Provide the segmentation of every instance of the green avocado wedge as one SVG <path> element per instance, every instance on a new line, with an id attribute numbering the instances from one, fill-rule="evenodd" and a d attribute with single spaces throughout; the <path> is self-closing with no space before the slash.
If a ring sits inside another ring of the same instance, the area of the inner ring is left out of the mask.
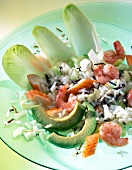
<path id="1" fill-rule="evenodd" d="M 83 105 L 88 109 L 86 113 L 86 116 L 84 125 L 81 131 L 73 136 L 69 137 L 66 137 L 58 135 L 55 133 L 54 132 L 49 135 L 47 139 L 49 142 L 59 147 L 68 149 L 76 147 L 84 143 L 86 137 L 92 134 L 94 131 L 96 127 L 96 113 L 93 107 L 88 102 L 84 102 Z"/>
<path id="2" fill-rule="evenodd" d="M 32 111 L 33 115 L 37 122 L 43 124 L 45 126 L 50 124 L 53 125 L 49 128 L 47 129 L 54 131 L 64 131 L 74 127 L 76 125 L 81 121 L 85 113 L 86 107 L 81 104 L 78 102 L 76 102 L 76 104 L 72 112 L 67 116 L 61 118 L 59 117 L 52 117 L 47 114 L 46 113 L 43 107 L 37 105 L 32 107 Z"/>

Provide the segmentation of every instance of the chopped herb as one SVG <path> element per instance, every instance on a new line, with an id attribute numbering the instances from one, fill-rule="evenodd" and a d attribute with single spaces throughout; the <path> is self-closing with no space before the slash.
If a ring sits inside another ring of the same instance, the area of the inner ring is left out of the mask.
<path id="1" fill-rule="evenodd" d="M 104 122 L 107 122 L 112 120 L 108 117 L 109 118 L 104 119 Z"/>
<path id="2" fill-rule="evenodd" d="M 33 48 L 38 48 L 38 46 L 36 45 L 34 45 Z"/>
<path id="3" fill-rule="evenodd" d="M 50 88 L 51 88 L 53 84 L 51 84 L 48 86 L 50 90 Z"/>
<path id="4" fill-rule="evenodd" d="M 60 72 L 63 68 L 64 67 L 60 67 Z"/>
<path id="5" fill-rule="evenodd" d="M 117 85 L 111 81 L 108 81 L 109 83 L 115 86 Z"/>
<path id="6" fill-rule="evenodd" d="M 39 133 L 37 133 L 36 136 L 37 138 L 39 135 Z"/>
<path id="7" fill-rule="evenodd" d="M 14 111 L 14 109 L 9 109 L 10 112 Z"/>
<path id="8" fill-rule="evenodd" d="M 76 150 L 78 151 L 74 154 L 78 155 L 82 152 L 80 151 L 83 145 L 82 143 Z"/>
<path id="9" fill-rule="evenodd" d="M 47 83 L 49 82 L 49 77 L 46 73 L 45 76 Z"/>
<path id="10" fill-rule="evenodd" d="M 95 63 L 97 64 L 93 64 L 96 65 L 105 65 L 105 63 Z"/>
<path id="11" fill-rule="evenodd" d="M 85 94 L 90 94 L 90 92 L 89 91 L 85 91 Z M 87 98 L 86 97 L 86 99 L 87 99 Z"/>
<path id="12" fill-rule="evenodd" d="M 62 30 L 58 28 L 56 28 L 57 31 L 62 32 Z"/>
<path id="13" fill-rule="evenodd" d="M 127 125 L 126 124 L 123 120 L 123 123 L 122 121 L 123 125 Z"/>
<path id="14" fill-rule="evenodd" d="M 74 81 L 71 82 L 74 84 L 75 84 L 82 79 L 78 79 Z"/>
<path id="15" fill-rule="evenodd" d="M 98 83 L 97 89 L 99 89 L 100 83 Z"/>
<path id="16" fill-rule="evenodd" d="M 8 121 L 7 122 L 7 123 L 11 123 L 14 119 L 13 118 Z"/>
<path id="17" fill-rule="evenodd" d="M 64 37 L 65 35 L 66 34 L 62 34 L 61 37 Z"/>
<path id="18" fill-rule="evenodd" d="M 112 88 L 115 90 L 121 89 L 123 87 L 114 87 L 116 88 Z"/>
<path id="19" fill-rule="evenodd" d="M 96 80 L 96 77 L 95 76 L 91 77 L 95 80 Z"/>
<path id="20" fill-rule="evenodd" d="M 40 52 L 40 50 L 36 50 L 36 52 Z"/>
<path id="21" fill-rule="evenodd" d="M 19 113 L 18 112 L 14 106 L 11 107 L 14 109 L 12 109 L 15 113 Z"/>
<path id="22" fill-rule="evenodd" d="M 81 71 L 81 68 L 80 67 L 76 68 L 80 71 Z"/>

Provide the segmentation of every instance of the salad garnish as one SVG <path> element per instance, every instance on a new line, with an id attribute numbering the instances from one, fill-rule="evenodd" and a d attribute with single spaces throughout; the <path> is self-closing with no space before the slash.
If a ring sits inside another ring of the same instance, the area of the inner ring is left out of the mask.
<path id="1" fill-rule="evenodd" d="M 80 154 L 81 152 L 83 157 L 87 157 L 95 154 L 96 148 L 101 140 L 111 147 L 123 147 L 129 143 L 129 135 L 132 135 L 132 56 L 126 54 L 125 49 L 119 40 L 113 41 L 114 50 L 103 51 L 99 38 L 94 25 L 79 9 L 75 4 L 69 4 L 64 7 L 63 14 L 64 21 L 68 34 L 68 39 L 64 42 L 46 27 L 40 26 L 34 26 L 32 33 L 37 43 L 35 47 L 39 48 L 40 54 L 33 54 L 26 46 L 16 44 L 8 49 L 5 53 L 2 60 L 3 67 L 9 78 L 22 88 L 21 94 L 18 98 L 20 103 L 21 108 L 18 109 L 12 106 L 13 110 L 6 117 L 13 117 L 5 124 L 8 125 L 13 122 L 21 127 L 19 127 L 13 131 L 13 138 L 23 135 L 27 141 L 29 141 L 36 137 L 40 139 L 44 143 L 48 142 L 59 147 L 68 149 L 73 148 L 78 148 Z M 29 121 L 25 121 L 25 117 L 30 117 Z M 56 28 L 59 32 L 64 33 L 61 29 Z M 103 39 L 103 40 L 107 46 L 106 40 Z M 61 37 L 66 36 L 63 33 Z M 16 109 L 18 113 L 14 113 Z"/>

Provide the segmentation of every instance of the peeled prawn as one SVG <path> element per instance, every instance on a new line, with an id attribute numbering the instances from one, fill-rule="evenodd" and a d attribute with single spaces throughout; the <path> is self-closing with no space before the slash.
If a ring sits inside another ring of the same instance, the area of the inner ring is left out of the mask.
<path id="1" fill-rule="evenodd" d="M 97 80 L 99 82 L 102 84 L 105 84 L 109 81 L 114 79 L 119 78 L 119 73 L 118 69 L 114 67 L 114 66 L 110 64 L 106 64 L 103 68 L 102 65 L 99 65 L 94 68 L 94 73 Z"/>
<path id="2" fill-rule="evenodd" d="M 120 59 L 124 60 L 125 56 L 125 52 L 124 49 L 119 41 L 116 41 L 113 43 L 115 50 L 116 51 L 112 50 L 108 50 L 104 52 L 104 61 L 110 64 L 114 64 L 118 59 Z"/>
<path id="3" fill-rule="evenodd" d="M 118 147 L 124 146 L 128 144 L 128 138 L 120 138 L 120 137 L 122 133 L 122 129 L 117 123 L 111 122 L 107 122 L 103 124 L 102 124 L 99 129 L 99 135 L 100 139 L 108 144 L 108 145 Z"/>
<path id="4" fill-rule="evenodd" d="M 119 41 L 115 41 L 113 44 L 117 55 L 120 56 L 124 56 L 125 52 L 123 47 Z"/>
<path id="5" fill-rule="evenodd" d="M 67 92 L 67 87 L 66 86 L 62 86 L 59 90 L 59 91 L 56 98 L 56 104 L 58 108 L 62 109 L 66 109 L 66 112 L 69 113 L 72 111 L 77 101 L 77 97 L 75 95 L 71 94 L 70 95 L 68 99 L 67 98 L 66 94 Z"/>

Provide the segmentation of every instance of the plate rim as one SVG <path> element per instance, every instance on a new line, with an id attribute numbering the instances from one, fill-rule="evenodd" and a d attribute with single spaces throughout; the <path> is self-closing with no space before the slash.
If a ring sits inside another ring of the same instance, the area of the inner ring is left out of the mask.
<path id="1" fill-rule="evenodd" d="M 8 38 L 11 37 L 17 30 L 19 33 L 17 35 L 22 33 L 23 31 L 27 31 L 26 30 L 31 28 L 34 21 L 44 16 L 44 15 L 48 15 L 52 13 L 57 11 L 61 12 L 62 10 L 62 8 L 61 8 L 45 13 L 34 18 L 21 25 L 13 30 L 3 38 L 1 40 L 0 44 L 0 48 L 3 48 Z M 56 170 L 58 169 L 54 169 L 50 167 L 40 164 L 22 155 L 12 148 L 0 137 L 0 138 L 10 149 L 14 151 L 19 155 L 28 160 L 40 166 L 51 169 Z M 114 24 L 109 22 L 101 21 L 101 22 L 107 23 L 117 26 L 121 27 L 130 31 L 132 31 L 132 30 L 124 27 L 117 24 Z M 93 4 L 93 3 L 89 2 L 91 3 L 87 3 L 79 4 L 76 6 L 81 6 L 91 4 Z M 95 5 L 96 4 L 101 4 L 99 3 L 107 4 L 110 2 L 102 2 L 98 3 L 94 2 Z M 120 2 L 121 3 L 115 2 L 111 2 L 114 4 L 124 4 L 124 3 Z M 27 27 L 24 30 L 20 31 L 21 27 Z M 124 169 L 130 167 L 132 167 L 132 165 L 125 167 L 124 168 Z M 49 24 L 54 22 L 50 22 L 47 23 L 47 21 L 45 24 Z M 56 20 L 58 21 L 53 21 L 55 22 L 59 21 L 63 21 L 61 20 Z M 31 26 L 30 27 L 27 25 L 31 24 Z M 95 21 L 99 21 L 101 20 L 93 20 Z M 16 35 L 13 36 L 13 37 L 14 38 Z M 127 4 L 126 2 L 125 5 L 126 4 Z"/>

